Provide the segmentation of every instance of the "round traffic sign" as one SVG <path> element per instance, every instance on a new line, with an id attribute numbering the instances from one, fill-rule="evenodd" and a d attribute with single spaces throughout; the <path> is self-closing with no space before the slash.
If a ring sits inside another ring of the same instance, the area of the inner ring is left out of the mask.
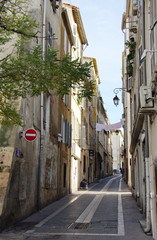
<path id="1" fill-rule="evenodd" d="M 25 135 L 24 135 L 26 140 L 29 141 L 34 141 L 36 139 L 37 135 L 37 133 L 35 129 L 28 129 L 25 131 Z"/>

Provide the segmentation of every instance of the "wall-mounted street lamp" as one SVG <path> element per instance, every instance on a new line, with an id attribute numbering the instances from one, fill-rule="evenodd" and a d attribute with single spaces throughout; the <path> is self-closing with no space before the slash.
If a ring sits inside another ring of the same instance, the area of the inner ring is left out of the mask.
<path id="1" fill-rule="evenodd" d="M 118 107 L 120 99 L 118 98 L 117 94 L 121 91 L 126 91 L 126 89 L 124 88 L 116 88 L 112 91 L 115 93 L 115 98 L 114 96 L 113 101 L 116 107 L 117 105 Z"/>
<path id="2" fill-rule="evenodd" d="M 116 106 L 120 104 L 119 103 L 120 100 L 116 94 L 115 97 L 114 96 L 113 101 Z"/>
<path id="3" fill-rule="evenodd" d="M 153 52 L 157 52 L 157 50 L 150 50 L 144 49 L 143 54 L 142 53 L 140 61 L 142 62 L 145 58 L 148 52 L 151 52 L 149 53 Z"/>

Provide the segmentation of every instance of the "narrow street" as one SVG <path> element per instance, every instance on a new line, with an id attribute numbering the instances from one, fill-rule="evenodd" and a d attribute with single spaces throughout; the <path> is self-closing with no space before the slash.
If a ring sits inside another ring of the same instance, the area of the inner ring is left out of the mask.
<path id="1" fill-rule="evenodd" d="M 132 196 L 132 195 L 127 186 L 121 177 L 121 175 L 116 175 L 101 180 L 100 182 L 91 184 L 88 190 L 79 191 L 75 194 L 71 194 L 55 202 L 12 227 L 3 231 L 0 235 L 0 240 L 9 240 L 13 239 L 20 240 L 55 240 L 64 240 L 68 239 L 91 240 L 113 240 L 118 239 L 123 240 L 152 240 L 153 238 L 144 234 L 139 222 L 142 218 L 142 214 L 140 213 L 136 203 Z"/>

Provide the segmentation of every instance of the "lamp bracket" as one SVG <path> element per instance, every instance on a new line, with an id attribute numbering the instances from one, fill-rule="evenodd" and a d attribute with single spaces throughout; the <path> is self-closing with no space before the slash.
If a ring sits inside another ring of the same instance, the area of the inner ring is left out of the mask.
<path id="1" fill-rule="evenodd" d="M 117 94 L 121 91 L 125 91 L 126 93 L 127 89 L 125 88 L 116 88 L 112 91 L 116 94 Z"/>

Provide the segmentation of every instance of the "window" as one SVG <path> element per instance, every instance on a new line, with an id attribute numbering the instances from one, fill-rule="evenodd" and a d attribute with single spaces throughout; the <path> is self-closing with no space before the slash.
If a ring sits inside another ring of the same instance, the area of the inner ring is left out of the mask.
<path id="1" fill-rule="evenodd" d="M 71 46 L 68 36 L 66 29 L 65 27 L 64 29 L 64 52 L 65 54 L 69 53 L 70 55 L 71 50 Z"/>
<path id="2" fill-rule="evenodd" d="M 85 130 L 85 135 L 86 143 L 89 144 L 88 131 L 88 122 L 87 124 L 86 118 L 84 118 L 84 122 Z"/>
<path id="3" fill-rule="evenodd" d="M 70 55 L 71 51 L 71 45 L 69 40 L 68 38 L 67 47 L 67 53 L 69 53 Z"/>
<path id="4" fill-rule="evenodd" d="M 150 49 L 155 49 L 155 41 L 154 30 L 153 28 L 150 34 Z M 150 57 L 151 55 L 151 73 L 153 74 L 154 69 L 155 65 L 155 54 L 153 53 L 151 53 Z"/>
<path id="5" fill-rule="evenodd" d="M 64 94 L 63 99 L 64 104 L 69 108 L 70 108 L 70 95 L 68 94 Z"/>
<path id="6" fill-rule="evenodd" d="M 64 119 L 64 117 L 62 114 L 61 119 L 61 130 L 62 140 L 64 144 L 66 144 L 70 149 L 71 145 L 71 142 L 72 128 L 71 124 L 67 121 L 69 120 Z"/>
<path id="7" fill-rule="evenodd" d="M 52 28 L 50 22 L 48 22 L 48 26 L 47 39 L 47 46 L 50 47 L 52 46 Z"/>
<path id="8" fill-rule="evenodd" d="M 85 175 L 86 171 L 86 156 L 84 156 L 83 161 L 83 172 Z"/>
<path id="9" fill-rule="evenodd" d="M 144 82 L 143 79 L 143 63 L 142 65 L 140 60 L 142 55 L 142 47 L 141 45 L 138 52 L 139 58 L 139 67 L 140 65 L 139 70 L 139 76 L 138 80 L 139 78 L 138 84 L 138 88 L 140 88 L 140 87 L 143 83 Z"/>
<path id="10" fill-rule="evenodd" d="M 64 164 L 63 167 L 63 186 L 65 189 L 66 185 L 66 171 L 67 167 L 65 162 Z"/>
<path id="11" fill-rule="evenodd" d="M 64 52 L 66 55 L 67 51 L 67 33 L 65 28 L 64 30 Z"/>
<path id="12" fill-rule="evenodd" d="M 150 0 L 150 14 L 151 12 L 150 16 L 151 20 L 150 18 L 151 22 L 151 26 L 153 26 L 153 25 L 157 19 L 157 7 L 156 0 L 152 0 L 151 2 Z"/>
<path id="13" fill-rule="evenodd" d="M 74 43 L 74 47 L 76 47 L 77 43 L 76 39 L 77 41 L 77 25 L 75 24 L 73 24 L 73 33 Z"/>

